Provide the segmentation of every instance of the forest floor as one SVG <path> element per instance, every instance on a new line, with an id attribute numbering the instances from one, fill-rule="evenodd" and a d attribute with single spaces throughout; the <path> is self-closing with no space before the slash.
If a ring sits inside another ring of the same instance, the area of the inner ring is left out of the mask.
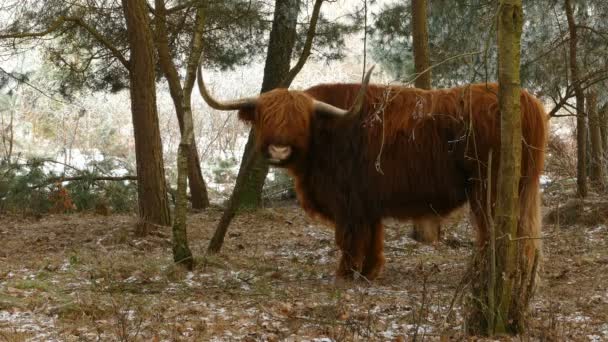
<path id="1" fill-rule="evenodd" d="M 461 287 L 474 245 L 472 229 L 465 218 L 447 224 L 442 242 L 433 246 L 421 245 L 409 238 L 410 225 L 387 221 L 386 240 L 387 267 L 380 279 L 370 283 L 363 280 L 339 286 L 333 284 L 333 274 L 338 256 L 331 230 L 310 219 L 294 203 L 236 215 L 220 255 L 205 257 L 205 249 L 222 212 L 217 208 L 189 216 L 189 236 L 197 264 L 191 273 L 174 266 L 171 258 L 170 229 L 158 231 L 145 238 L 134 237 L 135 217 L 131 215 L 100 216 L 92 214 L 57 215 L 38 218 L 0 217 L 0 340 L 15 341 L 373 341 L 442 341 L 463 339 L 463 299 L 470 291 Z M 545 224 L 543 229 L 545 261 L 537 294 L 532 303 L 530 328 L 523 340 L 566 341 L 608 341 L 608 229 L 605 223 L 587 225 Z"/>

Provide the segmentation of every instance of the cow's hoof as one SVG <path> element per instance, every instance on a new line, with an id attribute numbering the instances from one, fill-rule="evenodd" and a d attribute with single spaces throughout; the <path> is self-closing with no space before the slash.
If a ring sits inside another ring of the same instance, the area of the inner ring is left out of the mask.
<path id="1" fill-rule="evenodd" d="M 334 276 L 334 280 L 333 282 L 335 286 L 340 287 L 345 287 L 350 286 L 353 282 L 354 278 L 352 273 L 346 274 L 338 273 Z"/>

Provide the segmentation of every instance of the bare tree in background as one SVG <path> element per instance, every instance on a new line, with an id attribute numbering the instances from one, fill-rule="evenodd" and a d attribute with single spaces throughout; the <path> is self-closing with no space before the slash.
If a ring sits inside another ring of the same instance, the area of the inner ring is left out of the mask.
<path id="1" fill-rule="evenodd" d="M 431 89 L 430 53 L 429 44 L 427 9 L 428 5 L 426 0 L 411 0 L 411 4 L 412 22 L 411 20 L 414 60 L 415 70 L 416 74 L 415 79 L 415 87 L 423 89 Z M 414 221 L 413 230 L 413 238 L 419 242 L 430 243 L 440 240 L 441 217 L 427 217 L 429 218 L 419 219 Z"/>
<path id="2" fill-rule="evenodd" d="M 605 188 L 605 178 L 606 174 L 604 160 L 603 156 L 604 154 L 602 143 L 601 126 L 600 116 L 598 110 L 598 94 L 594 86 L 587 91 L 587 105 L 589 120 L 590 144 L 591 149 L 590 170 L 590 180 L 598 192 L 603 192 Z"/>
<path id="3" fill-rule="evenodd" d="M 585 99 L 583 89 L 580 82 L 579 68 L 577 58 L 577 51 L 578 37 L 576 23 L 574 17 L 574 11 L 571 0 L 565 0 L 564 6 L 567 18 L 569 34 L 570 34 L 569 45 L 569 67 L 576 100 L 577 130 L 577 190 L 580 197 L 586 197 L 588 192 L 587 177 L 587 116 L 585 110 Z"/>
<path id="4" fill-rule="evenodd" d="M 186 116 L 192 117 L 192 113 L 190 101 L 194 83 L 194 79 L 187 79 L 183 87 L 180 81 L 180 77 L 171 50 L 169 40 L 169 33 L 167 29 L 167 10 L 164 0 L 155 0 L 155 37 L 158 54 L 160 68 L 168 82 L 170 92 L 174 105 L 178 121 L 180 131 L 183 137 L 186 130 L 185 124 Z M 189 149 L 187 161 L 188 180 L 192 205 L 193 209 L 204 209 L 209 205 L 209 201 L 207 189 L 202 172 L 193 132 L 190 132 L 189 137 L 193 140 L 186 145 Z M 197 51 L 188 51 L 188 61 L 200 55 L 202 48 L 202 42 L 196 45 Z M 192 65 L 188 63 L 186 73 L 194 77 L 196 64 Z M 198 30 L 200 15 L 198 8 L 197 10 L 197 17 L 193 34 Z M 199 31 L 198 34 L 203 35 Z"/>
<path id="5" fill-rule="evenodd" d="M 178 153 L 178 179 L 177 200 L 175 212 L 175 218 L 173 226 L 173 254 L 175 262 L 183 264 L 189 269 L 193 269 L 193 259 L 192 254 L 188 245 L 187 230 L 187 179 L 186 174 L 190 174 L 189 166 L 193 150 L 196 151 L 194 143 L 193 122 L 191 106 L 191 95 L 196 76 L 196 70 L 202 50 L 203 40 L 204 18 L 204 10 L 202 5 L 197 8 L 195 29 L 192 36 L 190 54 L 187 65 L 187 71 L 185 83 L 183 91 L 180 97 L 180 105 L 183 109 L 183 116 L 182 131 Z M 157 0 L 157 5 L 156 9 L 162 13 L 165 9 L 162 0 Z M 168 65 L 169 74 L 176 75 L 175 66 Z M 168 45 L 165 40 L 164 44 L 164 54 L 168 53 Z"/>
<path id="6" fill-rule="evenodd" d="M 602 155 L 602 163 L 604 164 L 604 168 L 608 167 L 608 101 L 600 108 L 598 112 L 598 116 L 600 132 L 602 147 L 603 154 Z"/>

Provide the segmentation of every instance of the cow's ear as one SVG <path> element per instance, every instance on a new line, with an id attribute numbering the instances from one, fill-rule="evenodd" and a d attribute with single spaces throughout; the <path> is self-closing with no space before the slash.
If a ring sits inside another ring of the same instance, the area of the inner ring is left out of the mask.
<path id="1" fill-rule="evenodd" d="M 253 108 L 241 108 L 238 112 L 239 119 L 248 123 L 252 123 L 255 119 L 256 112 L 255 107 Z"/>

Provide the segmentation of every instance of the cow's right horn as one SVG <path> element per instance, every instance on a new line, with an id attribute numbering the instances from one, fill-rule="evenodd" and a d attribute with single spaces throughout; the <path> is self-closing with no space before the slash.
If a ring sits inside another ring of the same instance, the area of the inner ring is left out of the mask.
<path id="1" fill-rule="evenodd" d="M 212 108 L 219 110 L 225 111 L 238 110 L 244 108 L 252 108 L 256 106 L 258 97 L 244 98 L 225 102 L 221 102 L 212 97 L 207 90 L 203 80 L 202 73 L 202 57 L 199 63 L 197 71 L 197 82 L 200 94 L 208 105 Z"/>

